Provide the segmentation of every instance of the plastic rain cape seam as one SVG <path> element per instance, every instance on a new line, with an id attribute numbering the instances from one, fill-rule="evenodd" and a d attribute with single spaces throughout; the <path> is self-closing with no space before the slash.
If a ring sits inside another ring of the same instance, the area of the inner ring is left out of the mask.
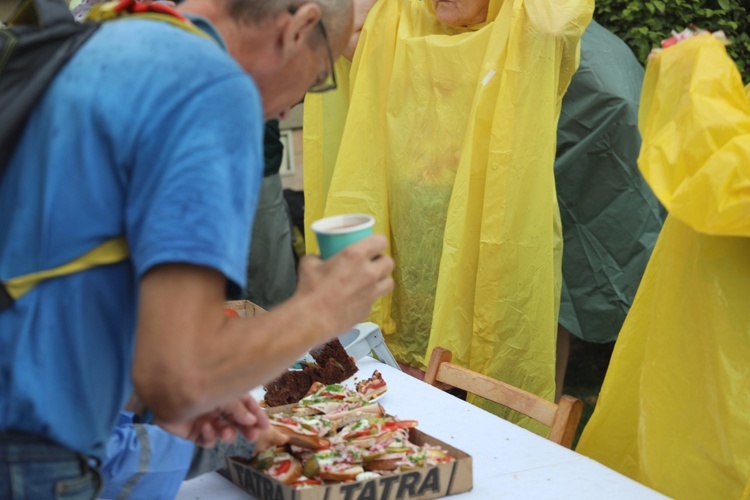
<path id="1" fill-rule="evenodd" d="M 380 325 L 397 359 L 422 368 L 433 347 L 440 345 L 454 351 L 454 362 L 551 399 L 554 394 L 555 339 L 559 301 L 561 238 L 553 175 L 556 129 L 562 97 L 577 66 L 580 37 L 591 17 L 594 3 L 588 0 L 535 1 L 490 1 L 489 12 L 494 21 L 463 30 L 442 26 L 419 0 L 380 0 L 369 14 L 350 69 L 348 89 L 330 95 L 306 97 L 304 126 L 306 214 L 308 251 L 316 252 L 314 236 L 309 232 L 309 223 L 324 215 L 363 212 L 376 216 L 375 231 L 390 237 L 390 250 L 396 262 L 396 291 L 376 304 L 370 319 Z M 505 409 L 485 401 L 474 401 L 492 412 L 506 416 Z M 348 63 L 338 63 L 339 76 Z"/>
<path id="2" fill-rule="evenodd" d="M 638 164 L 658 198 L 670 212 L 618 340 L 595 411 L 582 436 L 577 450 L 669 496 L 688 499 L 750 498 L 750 311 L 750 104 L 737 69 L 721 44 L 709 35 L 682 42 L 658 55 L 648 66 L 639 117 L 644 142 Z"/>

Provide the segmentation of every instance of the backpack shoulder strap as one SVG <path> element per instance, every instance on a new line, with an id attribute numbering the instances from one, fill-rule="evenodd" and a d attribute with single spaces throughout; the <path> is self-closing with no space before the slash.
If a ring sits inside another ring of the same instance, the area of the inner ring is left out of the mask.
<path id="1" fill-rule="evenodd" d="M 81 256 L 67 263 L 52 269 L 35 272 L 14 278 L 0 284 L 0 311 L 11 306 L 13 302 L 27 293 L 35 286 L 42 281 L 83 271 L 95 267 L 117 263 L 129 258 L 128 246 L 124 236 L 108 240 Z"/>

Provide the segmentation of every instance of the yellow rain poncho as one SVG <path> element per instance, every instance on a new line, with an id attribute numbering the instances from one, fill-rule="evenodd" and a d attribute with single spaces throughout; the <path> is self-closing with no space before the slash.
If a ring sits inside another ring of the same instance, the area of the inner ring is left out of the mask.
<path id="1" fill-rule="evenodd" d="M 750 494 L 750 276 L 750 101 L 745 95 L 739 73 L 720 42 L 706 34 L 665 50 L 648 64 L 639 119 L 644 143 L 638 165 L 659 199 L 670 212 L 618 340 L 596 409 L 584 432 L 577 450 L 667 495 L 680 499 L 747 498 Z"/>
<path id="2" fill-rule="evenodd" d="M 557 122 L 563 95 L 578 64 L 579 40 L 593 13 L 593 0 L 489 0 L 488 22 L 462 29 L 441 25 L 433 15 L 431 0 L 380 0 L 369 14 L 352 61 L 348 91 L 321 97 L 308 96 L 305 107 L 305 161 L 306 224 L 324 215 L 363 212 L 376 216 L 375 232 L 390 236 L 390 250 L 396 262 L 394 292 L 376 304 L 371 320 L 380 325 L 397 360 L 422 368 L 435 345 L 453 350 L 454 362 L 546 397 L 554 396 L 555 339 L 560 288 L 560 227 L 553 176 Z M 314 237 L 307 235 L 309 251 L 315 252 Z M 485 402 L 483 406 L 499 414 L 502 410 Z"/>

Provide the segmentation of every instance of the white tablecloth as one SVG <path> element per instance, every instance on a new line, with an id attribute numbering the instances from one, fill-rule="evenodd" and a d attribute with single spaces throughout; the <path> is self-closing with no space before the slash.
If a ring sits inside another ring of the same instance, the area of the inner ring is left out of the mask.
<path id="1" fill-rule="evenodd" d="M 368 357 L 358 362 L 360 368 L 359 377 L 366 378 L 377 368 L 390 387 L 380 402 L 389 413 L 405 419 L 419 420 L 419 429 L 473 456 L 473 491 L 450 497 L 458 499 L 562 499 L 566 498 L 607 500 L 665 498 L 658 493 L 588 458 L 553 443 Z M 211 473 L 184 483 L 176 497 L 180 500 L 247 499 L 249 495 L 218 474 Z"/>

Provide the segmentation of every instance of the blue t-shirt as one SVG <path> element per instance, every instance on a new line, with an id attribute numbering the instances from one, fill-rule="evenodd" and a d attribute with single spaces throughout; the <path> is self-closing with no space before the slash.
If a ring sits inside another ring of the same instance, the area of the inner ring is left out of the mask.
<path id="1" fill-rule="evenodd" d="M 108 239 L 124 235 L 129 243 L 131 260 L 43 282 L 0 315 L 0 430 L 18 430 L 42 435 L 78 452 L 103 457 L 108 439 L 132 387 L 130 379 L 139 280 L 151 267 L 166 263 L 188 263 L 216 269 L 227 277 L 229 284 L 243 289 L 252 218 L 263 169 L 262 141 L 263 119 L 259 92 L 251 79 L 218 44 L 163 22 L 131 19 L 105 23 L 61 71 L 33 112 L 0 185 L 0 280 L 65 264 Z"/>

